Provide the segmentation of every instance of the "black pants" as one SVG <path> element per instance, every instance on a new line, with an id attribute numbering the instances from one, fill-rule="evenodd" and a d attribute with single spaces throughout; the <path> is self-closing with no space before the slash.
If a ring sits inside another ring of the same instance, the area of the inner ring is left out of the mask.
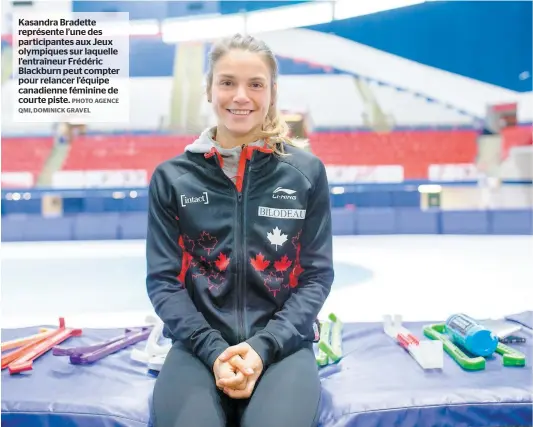
<path id="1" fill-rule="evenodd" d="M 213 373 L 200 360 L 176 343 L 170 351 L 156 381 L 153 398 L 153 415 L 154 427 L 316 427 L 318 423 L 318 411 L 320 396 L 320 384 L 315 356 L 311 346 L 302 349 L 280 361 L 272 364 L 264 371 L 255 386 L 252 396 L 248 399 L 231 399 L 216 387 Z"/>

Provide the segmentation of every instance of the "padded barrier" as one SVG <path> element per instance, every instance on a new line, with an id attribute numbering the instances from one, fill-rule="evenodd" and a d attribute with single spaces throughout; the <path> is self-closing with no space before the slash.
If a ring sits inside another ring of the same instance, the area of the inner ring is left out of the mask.
<path id="1" fill-rule="evenodd" d="M 24 226 L 28 220 L 27 215 L 23 214 L 15 214 L 2 217 L 1 236 L 3 242 L 20 241 L 24 241 Z"/>
<path id="2" fill-rule="evenodd" d="M 526 354 L 528 366 L 524 368 L 503 368 L 499 355 L 487 361 L 485 371 L 466 372 L 445 354 L 444 369 L 424 372 L 409 354 L 384 333 L 382 323 L 346 323 L 343 332 L 343 350 L 345 357 L 337 364 L 320 369 L 322 392 L 319 427 L 375 427 L 382 426 L 411 427 L 442 426 L 497 427 L 528 426 L 532 423 L 533 374 L 530 368 L 533 355 L 531 343 L 512 345 Z M 35 362 L 33 371 L 16 376 L 10 376 L 7 370 L 2 371 L 2 426 L 63 427 L 142 427 L 153 426 L 149 417 L 154 378 L 148 375 L 144 366 L 130 360 L 130 350 L 123 350 L 88 366 L 72 366 L 66 358 L 47 353 Z M 89 345 L 122 334 L 124 330 L 110 329 L 84 329 L 82 337 L 70 338 L 64 345 Z M 34 334 L 38 328 L 2 329 L 2 340 L 8 340 Z M 429 322 L 415 323 L 404 322 L 406 326 L 422 339 L 422 327 Z M 524 329 L 519 334 L 531 340 L 533 335 L 531 330 Z"/>
<path id="3" fill-rule="evenodd" d="M 104 188 L 66 189 L 29 188 L 24 190 L 2 189 L 1 216 L 15 214 L 40 214 L 42 210 L 42 197 L 53 195 L 61 198 L 63 211 L 66 214 L 113 212 L 145 212 L 148 208 L 148 186 L 132 188 Z M 424 197 L 418 190 L 419 185 L 435 184 L 435 182 L 424 180 L 410 180 L 396 183 L 349 183 L 338 185 L 330 183 L 330 202 L 333 208 L 344 208 L 350 206 L 361 209 L 372 208 L 419 208 Z M 504 182 L 501 195 L 505 199 L 517 204 L 516 209 L 528 209 L 527 201 L 524 197 L 531 191 L 532 180 Z M 439 183 L 445 186 L 459 189 L 466 192 L 478 192 L 479 188 L 475 181 L 450 181 Z M 17 192 L 21 197 L 12 197 Z"/>
<path id="4" fill-rule="evenodd" d="M 402 208 L 396 210 L 396 234 L 439 234 L 440 230 L 439 215 L 439 211 L 423 211 L 417 208 Z"/>
<path id="5" fill-rule="evenodd" d="M 447 211 L 442 214 L 442 234 L 487 234 L 489 230 L 488 225 L 488 211 Z"/>
<path id="6" fill-rule="evenodd" d="M 73 240 L 74 236 L 73 230 L 74 228 L 74 217 L 58 217 L 44 218 L 39 215 L 15 215 L 2 217 L 2 241 L 58 241 Z"/>
<path id="7" fill-rule="evenodd" d="M 73 236 L 75 240 L 114 240 L 118 238 L 117 234 L 120 218 L 118 213 L 104 213 L 100 214 L 80 214 L 75 216 Z"/>
<path id="8" fill-rule="evenodd" d="M 140 212 L 132 213 L 123 214 L 120 219 L 119 226 L 119 231 L 118 229 L 120 239 L 146 239 L 147 223 L 147 217 L 146 213 Z"/>
<path id="9" fill-rule="evenodd" d="M 491 234 L 532 234 L 533 220 L 532 210 L 524 210 L 516 210 L 508 211 L 498 210 L 489 212 L 489 226 Z M 525 233 L 523 232 L 529 229 L 529 233 Z"/>
<path id="10" fill-rule="evenodd" d="M 533 234 L 533 219 L 532 210 L 452 211 L 429 210 L 425 211 L 415 208 L 355 208 L 332 208 L 333 234 L 338 235 L 400 234 L 512 234 L 529 235 Z M 143 239 L 146 235 L 147 219 L 146 212 L 133 212 L 105 213 L 72 214 L 57 218 L 43 218 L 39 215 L 14 214 L 2 216 L 2 241 L 81 240 Z"/>
<path id="11" fill-rule="evenodd" d="M 395 234 L 396 223 L 395 210 L 391 208 L 367 208 L 365 209 L 356 209 L 354 218 L 355 224 L 356 234 Z"/>
<path id="12" fill-rule="evenodd" d="M 353 219 L 354 215 L 354 209 L 336 208 L 334 207 L 331 209 L 332 213 L 332 231 L 334 235 L 351 235 L 355 234 L 355 224 Z"/>
<path id="13" fill-rule="evenodd" d="M 74 218 L 62 218 L 58 217 L 46 218 L 37 217 L 26 223 L 24 232 L 26 237 L 31 237 L 35 240 L 39 241 L 62 240 L 71 239 L 73 234 L 73 228 Z"/>

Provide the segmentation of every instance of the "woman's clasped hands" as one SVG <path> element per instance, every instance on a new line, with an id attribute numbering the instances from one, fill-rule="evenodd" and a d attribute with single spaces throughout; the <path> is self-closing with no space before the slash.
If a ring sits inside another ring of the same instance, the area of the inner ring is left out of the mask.
<path id="1" fill-rule="evenodd" d="M 215 378 L 217 387 L 230 397 L 236 399 L 246 399 L 252 396 L 255 385 L 263 370 L 263 363 L 260 357 L 248 343 L 242 343 L 235 346 L 230 347 L 223 352 L 216 360 L 213 366 L 213 371 Z"/>

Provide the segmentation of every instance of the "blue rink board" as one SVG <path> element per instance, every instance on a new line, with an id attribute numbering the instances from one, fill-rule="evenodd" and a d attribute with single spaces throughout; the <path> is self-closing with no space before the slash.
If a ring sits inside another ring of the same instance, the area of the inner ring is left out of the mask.
<path id="1" fill-rule="evenodd" d="M 457 211 L 423 210 L 416 208 L 360 208 L 356 209 L 332 208 L 332 230 L 334 235 L 384 235 L 405 234 L 508 235 L 533 235 L 533 210 L 527 209 Z M 147 227 L 147 214 L 143 212 L 106 212 L 104 213 L 83 213 L 58 217 L 43 217 L 38 214 L 15 214 L 2 216 L 1 238 L 3 242 L 32 241 L 63 241 L 145 239 Z"/>
<path id="2" fill-rule="evenodd" d="M 531 370 L 532 351 L 531 347 L 532 331 L 525 329 L 520 333 L 529 341 L 525 344 L 515 346 L 527 355 L 527 366 L 523 368 L 503 368 L 499 355 L 487 362 L 485 371 L 465 372 L 446 355 L 444 369 L 424 372 L 408 354 L 383 333 L 381 323 L 357 323 L 344 325 L 344 359 L 337 365 L 332 365 L 321 370 L 323 389 L 320 427 L 380 427 L 384 426 L 407 427 L 435 427 L 439 426 L 470 427 L 487 427 L 532 426 L 532 410 L 533 376 Z M 130 360 L 128 349 L 88 366 L 75 366 L 70 364 L 67 358 L 47 354 L 34 363 L 34 371 L 11 377 L 6 369 L 2 373 L 2 426 L 61 427 L 143 427 L 152 425 L 149 417 L 154 378 L 147 374 L 145 367 Z M 84 329 L 83 336 L 65 341 L 65 345 L 88 345 L 120 334 L 123 330 L 111 329 Z M 14 329 L 2 330 L 2 341 L 35 333 L 37 328 Z M 430 322 L 404 324 L 422 338 L 422 326 Z M 528 314 L 523 319 L 532 317 Z"/>

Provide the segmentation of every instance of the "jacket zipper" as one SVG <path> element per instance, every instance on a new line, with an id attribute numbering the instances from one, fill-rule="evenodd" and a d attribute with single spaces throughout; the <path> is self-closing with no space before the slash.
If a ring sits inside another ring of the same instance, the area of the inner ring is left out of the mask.
<path id="1" fill-rule="evenodd" d="M 244 173 L 243 174 L 243 181 L 241 191 L 238 196 L 240 211 L 240 219 L 241 229 L 238 237 L 240 242 L 239 246 L 241 253 L 239 253 L 240 265 L 240 269 L 238 279 L 238 298 L 239 304 L 238 308 L 239 322 L 239 334 L 238 332 L 239 343 L 245 341 L 247 334 L 247 330 L 245 318 L 246 314 L 245 310 L 246 304 L 246 273 L 247 269 L 246 256 L 247 251 L 246 240 L 247 218 L 246 214 L 247 206 L 247 199 L 246 194 L 247 190 L 246 181 L 250 165 L 250 161 L 247 161 Z"/>
<path id="2" fill-rule="evenodd" d="M 235 184 L 222 170 L 218 157 L 216 155 L 215 160 L 225 178 L 228 180 L 233 187 L 236 195 L 236 201 L 237 215 L 235 215 L 234 227 L 235 231 L 234 236 L 234 241 L 238 248 L 237 253 L 237 337 L 239 343 L 244 341 L 246 336 L 246 331 L 244 319 L 245 294 L 246 258 L 245 244 L 246 240 L 245 232 L 246 228 L 246 199 L 243 195 L 248 187 L 245 185 L 251 161 L 247 160 L 245 170 L 243 174 L 241 191 L 240 192 Z M 244 146 L 241 155 L 246 155 Z"/>

